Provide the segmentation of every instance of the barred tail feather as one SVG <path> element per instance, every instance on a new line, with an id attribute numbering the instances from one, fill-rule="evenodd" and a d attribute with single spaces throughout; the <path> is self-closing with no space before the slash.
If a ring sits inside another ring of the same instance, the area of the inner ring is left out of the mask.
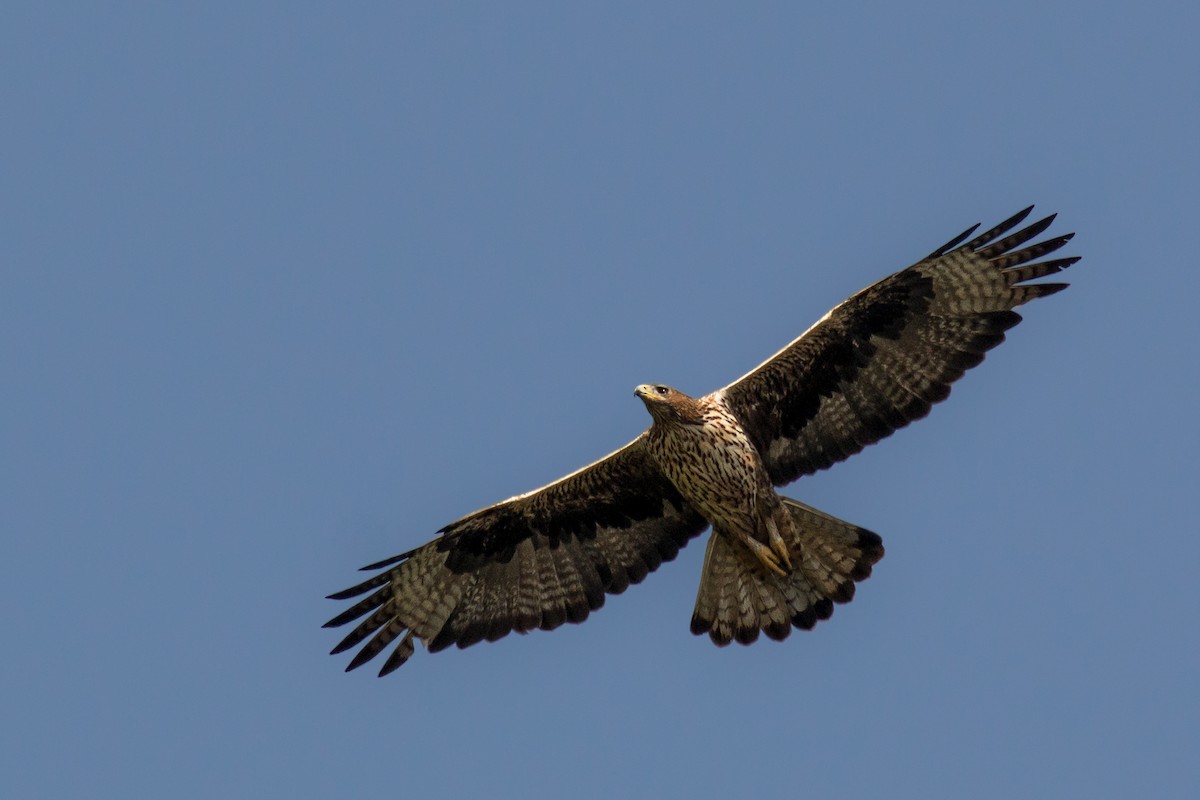
<path id="1" fill-rule="evenodd" d="M 735 641 L 746 645 L 757 640 L 761 631 L 774 640 L 783 640 L 794 627 L 809 630 L 819 621 L 831 617 L 834 603 L 848 603 L 855 595 L 855 583 L 869 577 L 873 565 L 883 557 L 884 549 L 879 535 L 787 498 L 780 498 L 793 523 L 786 534 L 794 568 L 786 577 L 768 571 L 744 545 L 716 529 L 710 537 L 691 625 L 693 634 L 707 634 L 720 647 Z"/>

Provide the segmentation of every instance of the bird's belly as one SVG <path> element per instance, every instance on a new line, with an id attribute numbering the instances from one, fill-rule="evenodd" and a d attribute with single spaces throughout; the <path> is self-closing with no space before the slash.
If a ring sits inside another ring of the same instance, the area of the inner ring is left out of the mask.
<path id="1" fill-rule="evenodd" d="M 667 443 L 655 455 L 660 467 L 686 500 L 713 524 L 736 524 L 740 527 L 754 516 L 758 495 L 771 491 L 770 484 L 757 452 L 748 441 L 725 442 L 718 444 L 695 437 L 680 436 Z"/>

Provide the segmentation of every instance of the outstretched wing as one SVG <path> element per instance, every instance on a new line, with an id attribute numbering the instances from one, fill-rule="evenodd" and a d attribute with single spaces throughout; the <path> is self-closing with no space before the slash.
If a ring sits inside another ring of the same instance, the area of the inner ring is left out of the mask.
<path id="1" fill-rule="evenodd" d="M 1004 340 L 1004 332 L 1022 319 L 1013 309 L 1030 300 L 1060 291 L 1067 284 L 1027 282 L 1057 272 L 1080 260 L 1076 257 L 1036 261 L 1063 246 L 1074 234 L 1068 234 L 1019 249 L 1051 226 L 1052 215 L 1005 237 L 1029 215 L 1032 206 L 968 242 L 978 224 L 921 261 L 857 293 L 837 307 L 795 341 L 741 379 L 722 390 L 725 402 L 756 441 L 774 483 L 778 486 L 841 461 L 929 412 L 932 405 L 948 397 L 951 383 L 982 361 L 986 352 Z"/>
<path id="2" fill-rule="evenodd" d="M 606 593 L 616 594 L 639 582 L 706 528 L 707 522 L 687 504 L 652 462 L 643 445 L 644 434 L 620 450 L 545 487 L 477 511 L 441 529 L 442 536 L 412 551 L 363 568 L 388 570 L 329 598 L 341 600 L 371 593 L 324 626 L 337 627 L 366 616 L 331 652 L 337 654 L 368 640 L 346 669 L 353 669 L 372 659 L 398 638 L 399 642 L 380 670 L 381 677 L 403 664 L 414 652 L 414 635 L 435 652 L 454 644 L 462 649 L 481 640 L 495 641 L 512 631 L 551 630 L 566 622 L 580 623 L 603 604 Z"/>

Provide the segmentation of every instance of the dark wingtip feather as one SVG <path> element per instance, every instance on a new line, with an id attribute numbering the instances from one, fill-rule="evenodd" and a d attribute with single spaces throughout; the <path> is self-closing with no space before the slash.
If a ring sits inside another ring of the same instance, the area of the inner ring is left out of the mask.
<path id="1" fill-rule="evenodd" d="M 359 568 L 359 571 L 372 571 L 382 569 L 400 562 L 409 558 L 416 553 L 416 549 L 414 549 Z"/>
<path id="2" fill-rule="evenodd" d="M 973 239 L 964 246 L 972 250 L 976 250 L 986 245 L 1019 224 L 1032 212 L 1034 205 L 1030 205 L 1021 211 Z"/>
<path id="3" fill-rule="evenodd" d="M 981 223 L 976 223 L 960 234 L 932 252 L 922 260 L 928 260 L 939 257 L 954 249 L 964 241 L 979 228 Z"/>
<path id="4" fill-rule="evenodd" d="M 365 593 L 370 590 L 386 584 L 390 581 L 388 574 L 380 574 L 353 586 L 327 596 L 327 599 L 340 600 L 344 600 L 352 598 Z"/>
<path id="5" fill-rule="evenodd" d="M 339 591 L 326 596 L 326 599 L 337 600 L 345 600 L 350 599 L 364 593 L 367 589 L 359 585 Z"/>
<path id="6" fill-rule="evenodd" d="M 346 666 L 346 673 L 353 669 L 357 669 L 367 662 L 370 661 L 380 653 L 375 649 L 369 644 L 358 651 Z"/>
<path id="7" fill-rule="evenodd" d="M 412 655 L 414 651 L 413 641 L 412 643 L 413 634 L 410 630 L 397 646 L 378 672 L 378 677 L 384 677 L 397 669 L 405 663 Z"/>
<path id="8" fill-rule="evenodd" d="M 1048 263 L 1054 267 L 1053 272 L 1057 272 L 1070 267 L 1082 260 L 1082 256 L 1073 256 L 1056 260 Z"/>
<path id="9" fill-rule="evenodd" d="M 1059 249 L 1074 238 L 1075 232 L 1070 232 L 1048 240 L 1041 242 L 1022 252 L 1027 253 L 1031 252 L 1036 253 L 1025 260 L 1042 256 Z M 1008 238 L 1011 239 L 1019 235 L 1025 240 L 1031 239 L 1045 230 L 1049 226 L 1039 227 L 1043 223 L 1054 218 L 1050 217 L 1040 222 L 1035 226 L 1031 226 Z M 998 243 L 991 248 L 997 247 Z"/>
<path id="10" fill-rule="evenodd" d="M 1009 286 L 1020 285 L 1024 282 L 1055 274 L 1070 267 L 1082 259 L 1078 256 L 1063 258 L 1031 263 L 1024 263 L 1020 260 L 1014 259 L 1012 262 L 1019 265 L 1003 269 L 1003 275 Z"/>
<path id="11" fill-rule="evenodd" d="M 361 600 L 326 623 L 323 627 L 337 627 L 368 613 L 387 603 L 392 595 L 391 587 L 385 587 Z"/>
<path id="12" fill-rule="evenodd" d="M 1033 239 L 1045 231 L 1054 220 L 1055 215 L 1051 215 L 1009 234 L 1001 239 L 981 243 L 976 250 L 977 255 L 990 261 Z"/>
<path id="13" fill-rule="evenodd" d="M 373 659 L 398 637 L 404 635 L 392 656 L 386 661 L 385 667 L 391 663 L 393 669 L 411 654 L 411 643 L 412 631 L 407 625 L 394 618 L 385 625 L 361 648 L 348 665 L 346 671 L 354 669 Z M 364 629 L 360 626 L 359 632 Z"/>
<path id="14" fill-rule="evenodd" d="M 407 661 L 407 657 L 396 659 L 396 654 L 400 651 L 396 650 L 389 658 L 379 670 L 377 677 L 382 678 L 386 676 L 400 667 Z"/>
<path id="15" fill-rule="evenodd" d="M 1033 296 L 1037 298 L 1046 297 L 1057 293 L 1069 287 L 1070 284 L 1064 283 L 1047 283 L 1045 284 L 1029 284 L 1019 287 L 1032 292 Z"/>
<path id="16" fill-rule="evenodd" d="M 329 652 L 330 655 L 337 655 L 342 653 L 353 647 L 356 642 L 354 641 L 349 636 L 344 639 Z"/>

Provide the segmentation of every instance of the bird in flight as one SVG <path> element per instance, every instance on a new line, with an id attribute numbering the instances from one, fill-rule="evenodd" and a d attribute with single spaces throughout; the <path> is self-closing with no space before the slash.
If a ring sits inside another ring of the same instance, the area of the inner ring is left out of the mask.
<path id="1" fill-rule="evenodd" d="M 663 384 L 641 384 L 634 391 L 652 417 L 651 427 L 617 451 L 546 486 L 487 507 L 446 525 L 431 542 L 363 568 L 378 574 L 329 598 L 342 601 L 366 595 L 324 626 L 358 623 L 332 651 L 335 655 L 361 645 L 346 670 L 364 665 L 395 643 L 379 672 L 382 677 L 407 662 L 417 638 L 432 652 L 584 620 L 611 595 L 639 582 L 711 526 L 690 629 L 708 635 L 717 645 L 753 643 L 763 633 L 777 641 L 830 617 L 835 603 L 847 603 L 884 553 L 879 535 L 776 493 L 775 488 L 837 463 L 926 414 L 949 395 L 951 384 L 983 359 L 1021 319 L 1015 307 L 1066 288 L 1064 283 L 1030 283 L 1077 263 L 1078 257 L 1038 260 L 1067 244 L 1073 233 L 1027 245 L 1051 226 L 1053 215 L 1019 229 L 1032 206 L 977 236 L 975 225 L 918 262 L 866 288 L 841 303 L 790 344 L 732 384 L 697 399 Z"/>

